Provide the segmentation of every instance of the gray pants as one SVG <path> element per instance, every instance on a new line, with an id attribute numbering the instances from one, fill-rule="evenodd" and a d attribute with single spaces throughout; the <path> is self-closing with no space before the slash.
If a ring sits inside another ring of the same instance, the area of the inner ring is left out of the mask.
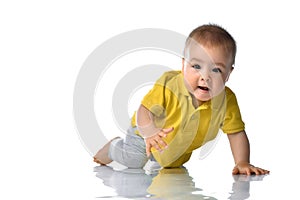
<path id="1" fill-rule="evenodd" d="M 117 162 L 129 168 L 143 168 L 146 163 L 148 160 L 146 153 L 145 143 L 143 138 L 135 134 L 136 127 L 134 128 L 130 127 L 127 131 L 127 135 L 126 135 L 125 139 L 120 138 L 114 139 L 111 143 L 109 151 L 109 156 L 112 160 Z"/>

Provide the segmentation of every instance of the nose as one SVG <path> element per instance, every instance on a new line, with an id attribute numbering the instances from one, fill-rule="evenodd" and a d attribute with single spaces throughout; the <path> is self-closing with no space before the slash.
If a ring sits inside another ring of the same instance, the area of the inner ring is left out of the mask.
<path id="1" fill-rule="evenodd" d="M 205 81 L 206 82 L 210 80 L 210 72 L 209 74 L 208 70 L 204 69 L 203 71 L 202 69 L 200 73 L 199 71 L 199 77 L 200 75 L 199 79 L 202 81 Z"/>

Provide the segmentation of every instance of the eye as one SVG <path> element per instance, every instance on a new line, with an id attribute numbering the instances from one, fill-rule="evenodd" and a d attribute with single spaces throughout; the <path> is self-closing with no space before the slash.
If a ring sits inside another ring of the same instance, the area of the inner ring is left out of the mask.
<path id="1" fill-rule="evenodd" d="M 212 71 L 216 73 L 221 73 L 222 72 L 220 68 L 213 68 Z"/>
<path id="2" fill-rule="evenodd" d="M 197 64 L 196 64 L 192 66 L 193 68 L 198 70 L 201 69 L 201 66 Z"/>

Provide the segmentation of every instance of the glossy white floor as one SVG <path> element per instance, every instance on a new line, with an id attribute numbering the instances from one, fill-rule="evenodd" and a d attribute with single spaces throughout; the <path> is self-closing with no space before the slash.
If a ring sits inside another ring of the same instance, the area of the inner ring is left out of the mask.
<path id="1" fill-rule="evenodd" d="M 45 138 L 41 143 L 34 146 L 29 146 L 20 153 L 18 158 L 2 150 L 3 160 L 1 167 L 0 178 L 1 188 L 0 199 L 86 199 L 187 199 L 252 199 L 256 200 L 275 199 L 297 199 L 299 193 L 298 184 L 300 177 L 296 170 L 300 168 L 296 161 L 297 147 L 292 145 L 280 150 L 273 148 L 274 152 L 265 158 L 259 157 L 253 150 L 253 163 L 271 170 L 271 174 L 266 176 L 232 176 L 231 171 L 233 164 L 226 138 L 222 137 L 211 154 L 203 160 L 198 160 L 199 151 L 195 153 L 189 162 L 185 164 L 186 169 L 169 169 L 163 170 L 157 175 L 146 175 L 141 171 L 115 171 L 107 167 L 100 167 L 92 162 L 92 157 L 84 150 L 77 137 L 69 137 L 75 133 L 71 133 L 60 137 L 60 143 L 57 139 Z M 16 141 L 18 145 L 22 141 Z"/>
<path id="2" fill-rule="evenodd" d="M 221 176 L 221 179 L 218 173 L 214 174 L 210 174 L 198 172 L 184 168 L 164 169 L 160 170 L 158 174 L 148 175 L 139 170 L 130 171 L 124 170 L 118 171 L 106 166 L 100 166 L 95 168 L 96 177 L 100 179 L 103 182 L 102 191 L 97 198 L 107 199 L 111 198 L 128 199 L 233 199 L 238 200 L 251 198 L 254 199 L 263 199 L 268 196 L 263 192 L 259 192 L 258 187 L 263 191 L 267 188 L 270 183 L 267 176 L 253 176 L 237 175 L 231 176 L 230 174 Z M 105 191 L 104 188 L 108 188 Z"/>
<path id="3" fill-rule="evenodd" d="M 238 200 L 247 199 L 253 199 L 257 200 L 264 199 L 294 199 L 297 194 L 293 175 L 286 175 L 274 165 L 270 165 L 266 163 L 256 164 L 271 170 L 271 174 L 258 176 L 254 175 L 249 176 L 243 175 L 231 175 L 231 170 L 233 164 L 229 149 L 228 149 L 226 137 L 222 137 L 213 152 L 203 160 L 198 159 L 199 152 L 196 151 L 191 160 L 185 166 L 185 168 L 169 169 L 162 169 L 156 174 L 146 175 L 143 170 L 131 170 L 125 169 L 113 163 L 115 170 L 107 166 L 96 166 L 93 168 L 94 172 L 94 179 L 98 186 L 94 192 L 95 198 L 106 199 L 200 199 L 234 199 Z"/>

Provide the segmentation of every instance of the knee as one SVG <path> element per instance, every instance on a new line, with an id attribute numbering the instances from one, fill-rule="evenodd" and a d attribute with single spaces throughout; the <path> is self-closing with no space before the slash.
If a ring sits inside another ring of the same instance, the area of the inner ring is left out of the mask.
<path id="1" fill-rule="evenodd" d="M 129 168 L 143 168 L 146 163 L 148 159 L 145 155 L 144 157 L 140 157 L 136 158 L 137 157 L 133 158 L 129 158 L 123 160 L 126 162 L 124 163 L 126 167 L 127 166 Z"/>

